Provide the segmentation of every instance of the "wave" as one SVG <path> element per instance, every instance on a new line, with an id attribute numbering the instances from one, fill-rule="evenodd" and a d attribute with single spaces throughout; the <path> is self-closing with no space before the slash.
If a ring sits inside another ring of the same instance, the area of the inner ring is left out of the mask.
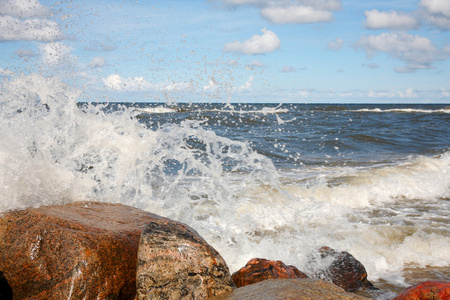
<path id="1" fill-rule="evenodd" d="M 243 266 L 250 258 L 259 257 L 282 260 L 301 269 L 307 264 L 309 253 L 324 245 L 350 252 L 366 266 L 371 280 L 382 278 L 410 266 L 447 266 L 450 260 L 447 213 L 449 209 L 450 151 L 435 157 L 418 156 L 388 164 L 343 166 L 307 166 L 287 171 L 277 170 L 269 158 L 254 151 L 247 141 L 239 141 L 220 136 L 197 121 L 184 120 L 178 124 L 163 122 L 157 128 L 149 129 L 136 118 L 135 107 L 119 109 L 106 112 L 100 106 L 86 105 L 81 109 L 75 104 L 81 92 L 69 87 L 57 78 L 47 78 L 33 74 L 0 83 L 0 211 L 83 200 L 94 200 L 129 205 L 186 223 L 194 228 L 222 254 L 233 272 Z M 278 106 L 254 110 L 260 113 L 278 112 L 282 109 Z"/>
<path id="2" fill-rule="evenodd" d="M 403 108 L 383 109 L 378 108 L 368 109 L 367 108 L 355 110 L 350 110 L 348 111 L 357 112 L 367 112 L 382 113 L 386 112 L 403 113 L 428 113 L 426 114 L 433 113 L 450 113 L 450 107 L 444 107 L 446 108 L 438 109 L 423 109 Z"/>
<path id="3" fill-rule="evenodd" d="M 161 106 L 157 106 L 159 107 L 150 107 L 138 108 L 134 108 L 134 110 L 141 113 L 152 114 L 157 114 L 174 113 L 180 111 L 176 108 L 172 108 Z"/>

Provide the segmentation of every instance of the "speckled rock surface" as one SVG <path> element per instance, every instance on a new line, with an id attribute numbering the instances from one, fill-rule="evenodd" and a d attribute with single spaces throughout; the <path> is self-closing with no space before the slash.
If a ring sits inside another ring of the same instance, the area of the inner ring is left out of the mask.
<path id="1" fill-rule="evenodd" d="M 450 281 L 426 281 L 407 288 L 404 290 L 395 298 L 392 300 L 446 300 L 450 299 Z"/>
<path id="2" fill-rule="evenodd" d="M 294 266 L 286 266 L 282 261 L 278 261 L 268 260 L 260 258 L 255 258 L 250 260 L 247 264 L 232 275 L 233 282 L 237 287 L 241 287 L 250 284 L 256 283 L 264 280 L 271 279 L 277 279 L 302 278 L 307 278 L 308 276 L 300 271 Z"/>
<path id="3" fill-rule="evenodd" d="M 367 300 L 367 298 L 346 292 L 341 288 L 330 282 L 314 279 L 270 279 L 261 282 L 249 285 L 236 289 L 235 291 L 212 298 L 209 300 L 285 300 L 289 299 L 306 300 Z"/>
<path id="4" fill-rule="evenodd" d="M 148 299 L 204 299 L 235 289 L 226 263 L 216 250 L 209 245 L 195 230 L 186 225 L 161 219 L 150 222 L 142 233 L 138 253 L 137 278 L 137 300 Z"/>
<path id="5" fill-rule="evenodd" d="M 332 281 L 336 285 L 343 288 L 346 292 L 354 292 L 363 289 L 376 289 L 373 285 L 367 278 L 367 273 L 365 268 L 362 263 L 349 253 L 345 251 L 337 251 L 328 247 L 323 247 L 318 250 L 322 259 L 327 259 L 332 258 L 332 262 L 326 270 L 323 270 L 316 275 L 320 278 Z"/>
<path id="6" fill-rule="evenodd" d="M 42 299 L 131 299 L 135 296 L 136 288 L 135 282 L 136 274 L 137 251 L 140 235 L 146 225 L 152 221 L 164 219 L 156 215 L 123 205 L 91 202 L 77 202 L 59 206 L 48 206 L 5 213 L 0 219 L 0 267 L 13 291 L 15 299 L 27 298 Z"/>

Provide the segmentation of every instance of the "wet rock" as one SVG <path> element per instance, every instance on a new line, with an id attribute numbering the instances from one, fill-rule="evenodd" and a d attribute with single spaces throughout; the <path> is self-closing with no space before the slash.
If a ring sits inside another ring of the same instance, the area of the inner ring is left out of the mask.
<path id="1" fill-rule="evenodd" d="M 335 284 L 348 292 L 354 292 L 363 289 L 376 289 L 371 282 L 368 281 L 365 266 L 349 253 L 344 251 L 340 252 L 328 247 L 321 247 L 319 251 L 321 259 L 332 259 L 332 261 L 328 268 L 320 271 L 317 275 L 317 277 L 327 280 L 331 280 Z"/>
<path id="2" fill-rule="evenodd" d="M 0 271 L 0 299 L 3 300 L 12 300 L 13 298 L 12 290 L 3 273 L 3 272 Z"/>
<path id="3" fill-rule="evenodd" d="M 279 261 L 268 260 L 259 258 L 254 258 L 249 261 L 245 266 L 233 274 L 232 277 L 234 283 L 236 287 L 240 287 L 262 281 L 268 279 L 278 279 L 301 278 L 307 278 L 308 276 L 300 271 L 294 266 L 286 266 L 283 262 Z"/>
<path id="4" fill-rule="evenodd" d="M 137 278 L 137 299 L 203 299 L 233 290 L 234 288 L 228 268 L 225 262 L 218 252 L 213 248 L 194 230 L 186 225 L 176 222 L 171 222 L 166 219 L 161 219 L 150 222 L 142 233 L 138 253 Z"/>
<path id="5" fill-rule="evenodd" d="M 136 274 L 137 252 L 140 235 L 146 225 L 152 221 L 164 219 L 156 215 L 123 205 L 91 202 L 77 202 L 59 206 L 47 206 L 34 209 L 7 212 L 0 219 L 0 268 L 6 276 L 16 299 L 30 298 L 38 299 L 132 299 L 136 292 Z"/>
<path id="6" fill-rule="evenodd" d="M 289 299 L 308 300 L 363 300 L 368 298 L 345 292 L 342 288 L 336 286 L 333 283 L 321 280 L 307 278 L 309 279 L 271 279 L 242 287 L 241 287 L 230 293 L 223 294 L 210 299 L 213 300 L 285 300 Z"/>
<path id="7" fill-rule="evenodd" d="M 445 300 L 450 299 L 450 282 L 446 281 L 426 281 L 413 286 L 409 287 L 404 290 L 395 298 L 392 300 Z"/>

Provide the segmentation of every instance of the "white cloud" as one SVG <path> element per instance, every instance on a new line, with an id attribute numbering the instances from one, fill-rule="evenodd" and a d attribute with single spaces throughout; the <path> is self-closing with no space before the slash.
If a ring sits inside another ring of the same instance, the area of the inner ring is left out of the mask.
<path id="1" fill-rule="evenodd" d="M 72 48 L 60 42 L 54 42 L 50 43 L 47 43 L 40 46 L 39 49 L 42 59 L 44 63 L 50 66 L 54 66 L 69 63 L 72 61 L 72 56 L 71 54 Z"/>
<path id="2" fill-rule="evenodd" d="M 380 66 L 376 63 L 371 63 L 369 64 L 363 64 L 363 66 L 373 69 L 379 68 Z"/>
<path id="3" fill-rule="evenodd" d="M 420 0 L 422 1 L 418 4 L 423 7 L 422 14 L 425 20 L 431 23 L 437 27 L 444 30 L 450 30 L 450 1 L 446 0 Z"/>
<path id="4" fill-rule="evenodd" d="M 450 2 L 447 0 L 421 0 L 421 1 L 419 5 L 423 6 L 428 11 L 431 13 L 436 14 L 440 13 L 446 17 L 450 17 Z"/>
<path id="5" fill-rule="evenodd" d="M 446 53 L 445 49 L 439 50 L 434 46 L 428 38 L 423 37 L 416 35 L 412 35 L 405 33 L 383 33 L 379 35 L 364 36 L 358 41 L 357 46 L 363 48 L 369 57 L 373 56 L 378 52 L 383 52 L 389 54 L 389 55 L 405 62 L 406 67 L 396 68 L 395 71 L 400 72 L 413 72 L 422 69 L 430 69 L 435 61 L 447 59 L 449 55 Z"/>
<path id="6" fill-rule="evenodd" d="M 47 17 L 51 15 L 51 10 L 47 7 L 41 4 L 36 0 L 8 0 L 0 2 L 0 15 L 6 15 L 13 16 L 19 18 L 40 18 Z"/>
<path id="7" fill-rule="evenodd" d="M 446 88 L 442 87 L 440 89 L 440 96 L 443 97 L 450 97 L 450 92 L 447 91 Z"/>
<path id="8" fill-rule="evenodd" d="M 262 62 L 259 60 L 254 60 L 246 66 L 247 69 L 262 68 L 266 67 L 266 65 Z"/>
<path id="9" fill-rule="evenodd" d="M 14 72 L 10 71 L 11 70 L 5 69 L 0 67 L 0 76 L 10 76 L 14 75 Z"/>
<path id="10" fill-rule="evenodd" d="M 335 40 L 328 43 L 328 49 L 335 51 L 339 50 L 342 46 L 343 46 L 344 42 L 342 39 L 339 38 L 335 39 Z"/>
<path id="11" fill-rule="evenodd" d="M 394 91 L 396 90 L 388 91 L 377 91 L 369 90 L 366 95 L 367 97 L 372 98 L 382 98 L 405 99 L 418 98 L 421 91 L 419 90 L 415 90 L 411 88 L 409 88 L 403 91 Z"/>
<path id="12" fill-rule="evenodd" d="M 36 55 L 32 49 L 18 49 L 13 52 L 20 57 L 31 57 L 36 56 Z"/>
<path id="13" fill-rule="evenodd" d="M 248 40 L 244 42 L 235 41 L 231 43 L 225 44 L 223 51 L 226 52 L 234 52 L 241 53 L 249 55 L 258 54 L 262 54 L 272 52 L 279 49 L 281 42 L 277 35 L 273 32 L 264 28 L 261 30 L 263 35 L 254 35 Z"/>
<path id="14" fill-rule="evenodd" d="M 252 89 L 254 77 L 253 76 L 249 76 L 249 79 L 241 86 L 232 90 L 235 92 L 237 92 L 248 91 Z"/>
<path id="15" fill-rule="evenodd" d="M 18 18 L 10 16 L 0 16 L 0 41 L 13 41 L 26 40 L 49 41 L 59 40 L 63 38 L 62 32 L 61 32 L 57 23 L 55 22 L 44 19 L 28 19 L 22 20 Z"/>
<path id="16" fill-rule="evenodd" d="M 112 90 L 119 91 L 149 91 L 153 90 L 162 91 L 175 91 L 186 90 L 190 88 L 190 84 L 183 82 L 179 82 L 159 83 L 155 84 L 148 81 L 142 77 L 131 77 L 123 78 L 117 74 L 112 74 L 107 77 L 102 79 L 102 81 L 106 87 Z"/>
<path id="17" fill-rule="evenodd" d="M 406 30 L 417 29 L 419 26 L 419 22 L 415 18 L 408 14 L 403 13 L 399 13 L 395 11 L 383 12 L 374 9 L 370 11 L 365 11 L 366 21 L 366 28 L 371 29 L 381 29 L 402 30 Z"/>
<path id="18" fill-rule="evenodd" d="M 285 73 L 294 72 L 296 71 L 296 69 L 290 66 L 283 66 L 281 70 L 281 72 L 287 72 Z"/>
<path id="19" fill-rule="evenodd" d="M 280 24 L 294 23 L 301 24 L 323 22 L 330 22 L 333 18 L 332 12 L 325 10 L 320 10 L 309 6 L 295 5 L 290 6 L 282 7 L 266 7 L 261 10 L 261 15 L 266 19 L 273 23 Z"/>
<path id="20" fill-rule="evenodd" d="M 297 1 L 282 0 L 217 0 L 229 6 L 250 5 L 256 6 L 260 11 L 262 17 L 273 23 L 280 24 L 293 23 L 300 24 L 322 22 L 330 22 L 333 18 L 333 11 L 341 9 L 341 5 L 339 0 L 295 0 Z"/>
<path id="21" fill-rule="evenodd" d="M 100 68 L 104 66 L 105 64 L 105 58 L 103 57 L 94 57 L 94 59 L 89 63 L 91 64 L 89 64 L 91 68 Z"/>

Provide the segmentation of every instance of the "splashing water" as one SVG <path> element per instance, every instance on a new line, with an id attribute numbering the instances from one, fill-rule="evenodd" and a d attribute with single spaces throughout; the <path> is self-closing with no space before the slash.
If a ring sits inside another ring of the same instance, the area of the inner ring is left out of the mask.
<path id="1" fill-rule="evenodd" d="M 71 88 L 58 79 L 33 74 L 3 81 L 0 92 L 0 211 L 83 200 L 91 200 L 126 204 L 181 221 L 193 227 L 224 256 L 232 272 L 241 267 L 250 259 L 256 257 L 281 260 L 307 270 L 308 255 L 318 248 L 325 245 L 350 252 L 367 267 L 370 280 L 387 279 L 405 284 L 401 279 L 391 277 L 392 272 L 398 276 L 405 267 L 447 267 L 450 260 L 448 232 L 449 188 L 450 152 L 434 157 L 417 157 L 401 163 L 362 168 L 339 166 L 313 166 L 290 170 L 277 170 L 270 159 L 254 151 L 246 141 L 238 141 L 219 136 L 200 121 L 186 119 L 178 124 L 166 123 L 152 130 L 139 121 L 140 111 L 119 105 L 117 110 L 107 110 L 105 105 L 76 105 L 81 92 Z M 282 125 L 286 122 L 276 115 L 276 122 Z"/>

